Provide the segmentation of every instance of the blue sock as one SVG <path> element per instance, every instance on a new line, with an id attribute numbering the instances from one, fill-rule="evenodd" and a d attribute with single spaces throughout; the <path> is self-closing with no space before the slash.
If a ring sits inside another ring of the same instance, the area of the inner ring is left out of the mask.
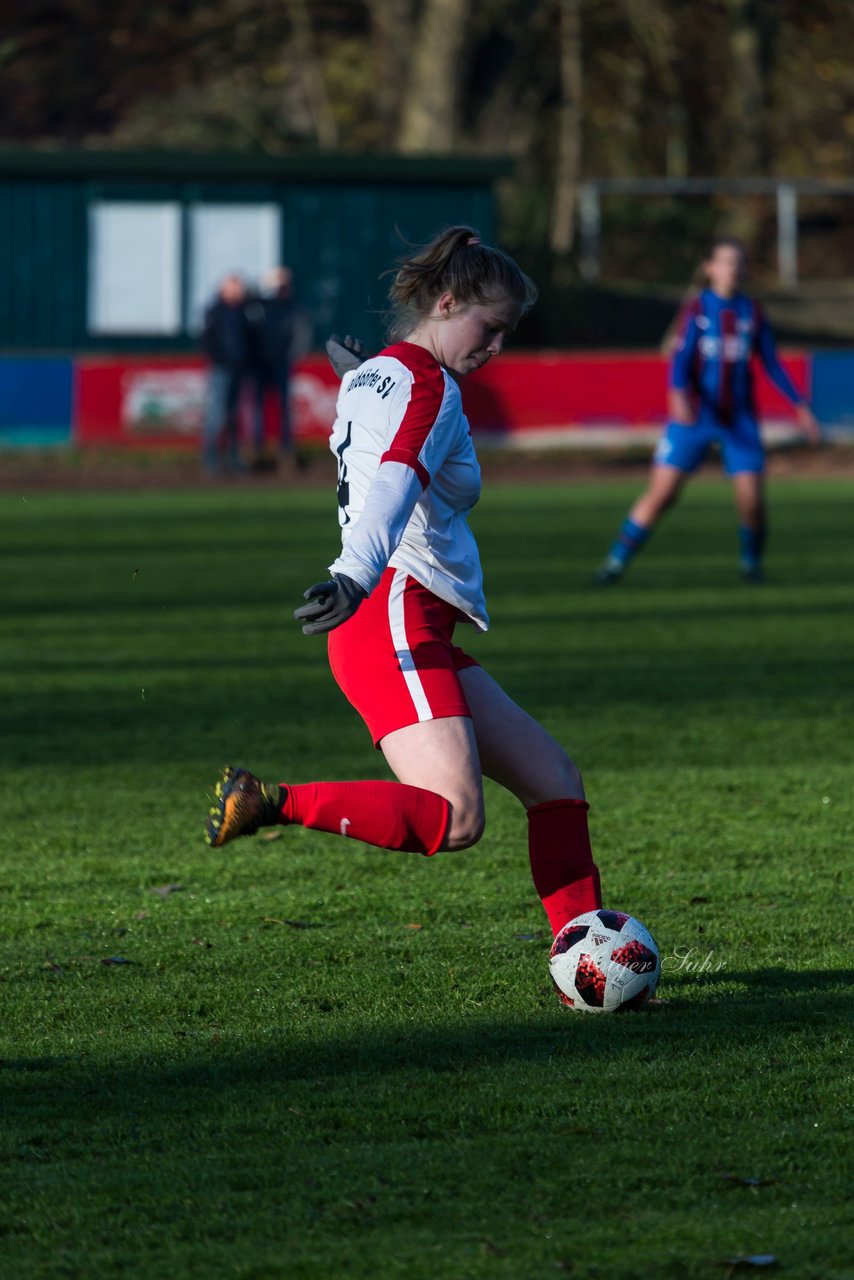
<path id="1" fill-rule="evenodd" d="M 627 517 L 624 521 L 617 539 L 612 545 L 607 556 L 608 563 L 623 568 L 628 564 L 647 539 L 651 530 L 634 522 L 631 518 Z"/>
<path id="2" fill-rule="evenodd" d="M 759 569 L 765 540 L 765 529 L 755 530 L 745 526 L 739 526 L 738 532 L 741 564 L 743 568 L 751 571 Z"/>

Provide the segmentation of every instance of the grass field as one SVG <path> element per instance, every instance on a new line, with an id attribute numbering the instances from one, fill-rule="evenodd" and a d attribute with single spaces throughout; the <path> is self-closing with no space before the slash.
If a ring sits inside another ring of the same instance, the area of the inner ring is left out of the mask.
<path id="1" fill-rule="evenodd" d="M 516 697 L 566 743 L 584 770 L 607 905 L 628 909 L 651 927 L 665 956 L 660 1006 L 637 1016 L 594 1018 L 563 1010 L 548 987 L 546 922 L 529 879 L 523 813 L 506 794 L 489 787 L 487 835 L 476 849 L 427 861 L 294 829 L 211 853 L 200 841 L 209 785 L 227 760 L 283 780 L 372 776 L 382 763 L 327 672 L 323 643 L 304 639 L 289 617 L 303 587 L 323 573 L 338 534 L 326 492 L 181 491 L 0 496 L 2 732 L 0 1270 L 5 1277 L 314 1278 L 694 1280 L 749 1273 L 736 1257 L 768 1253 L 795 1280 L 851 1278 L 844 1096 L 850 1059 L 850 907 L 853 552 L 848 481 L 778 482 L 767 586 L 745 589 L 735 574 L 735 533 L 726 486 L 699 481 L 620 589 L 596 592 L 585 584 L 635 488 L 623 483 L 492 488 L 476 513 L 494 630 L 465 642 Z"/>

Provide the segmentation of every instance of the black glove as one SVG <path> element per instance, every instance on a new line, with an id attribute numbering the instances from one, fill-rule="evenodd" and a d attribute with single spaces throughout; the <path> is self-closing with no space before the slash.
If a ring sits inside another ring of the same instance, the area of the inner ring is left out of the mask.
<path id="1" fill-rule="evenodd" d="M 344 373 L 358 368 L 366 359 L 362 342 L 357 338 L 348 335 L 342 340 L 337 334 L 332 334 L 325 344 L 326 351 L 333 368 L 339 378 L 343 377 Z"/>
<path id="2" fill-rule="evenodd" d="M 349 619 L 356 611 L 368 593 L 356 582 L 344 575 L 334 575 L 332 580 L 315 584 L 305 591 L 304 598 L 310 602 L 293 611 L 295 619 L 304 623 L 302 630 L 304 635 L 316 635 L 330 631 Z"/>

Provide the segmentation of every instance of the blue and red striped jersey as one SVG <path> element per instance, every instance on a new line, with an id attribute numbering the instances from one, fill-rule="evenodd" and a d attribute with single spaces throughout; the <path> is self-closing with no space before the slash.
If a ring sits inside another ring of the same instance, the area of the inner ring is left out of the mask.
<path id="1" fill-rule="evenodd" d="M 707 287 L 682 309 L 670 370 L 670 384 L 673 388 L 694 392 L 699 402 L 700 413 L 710 414 L 727 423 L 738 413 L 755 414 L 751 359 L 758 356 L 771 380 L 786 397 L 798 405 L 802 399 L 779 361 L 770 327 L 759 305 L 742 293 L 723 299 Z"/>

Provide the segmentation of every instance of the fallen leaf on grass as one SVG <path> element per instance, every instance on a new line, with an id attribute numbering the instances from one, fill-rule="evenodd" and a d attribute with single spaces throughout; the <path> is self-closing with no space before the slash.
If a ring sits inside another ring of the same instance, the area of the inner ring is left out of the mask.
<path id="1" fill-rule="evenodd" d="M 47 956 L 43 967 L 55 973 L 63 973 L 64 971 L 63 966 L 52 956 Z"/>
<path id="2" fill-rule="evenodd" d="M 283 838 L 284 834 L 284 830 L 281 828 L 274 828 L 264 832 L 261 838 L 265 841 L 274 841 Z"/>
<path id="3" fill-rule="evenodd" d="M 704 904 L 708 904 L 710 901 L 709 897 L 705 896 L 694 896 L 689 900 L 691 905 Z"/>
<path id="4" fill-rule="evenodd" d="M 404 926 L 406 929 L 418 931 L 418 930 L 422 930 L 424 926 L 421 923 L 408 923 Z"/>
<path id="5" fill-rule="evenodd" d="M 291 1106 L 288 1107 L 288 1111 L 293 1113 L 299 1116 L 304 1117 L 305 1113 L 297 1108 Z"/>
<path id="6" fill-rule="evenodd" d="M 503 1257 L 507 1256 L 507 1250 L 495 1244 L 494 1242 L 487 1238 L 482 1242 L 484 1251 L 490 1256 L 499 1257 Z"/>
<path id="7" fill-rule="evenodd" d="M 269 925 L 285 925 L 297 929 L 309 929 L 322 927 L 321 923 L 300 921 L 283 918 L 263 917 L 262 924 Z"/>
<path id="8" fill-rule="evenodd" d="M 196 937 L 192 939 L 192 944 L 198 946 L 208 949 L 211 949 L 213 945 L 212 943 L 203 939 Z"/>
<path id="9" fill-rule="evenodd" d="M 733 1185 L 740 1185 L 755 1188 L 766 1186 L 779 1184 L 779 1180 L 774 1178 L 763 1178 L 752 1176 L 742 1176 L 735 1174 L 721 1174 L 721 1178 L 723 1181 Z"/>
<path id="10" fill-rule="evenodd" d="M 754 1255 L 739 1255 L 726 1259 L 719 1260 L 719 1264 L 728 1268 L 726 1275 L 727 1279 L 737 1268 L 756 1268 L 773 1267 L 777 1265 L 777 1258 L 770 1254 L 758 1254 Z"/>
<path id="11" fill-rule="evenodd" d="M 112 957 L 101 958 L 100 964 L 107 966 L 129 965 L 135 962 L 121 956 L 112 956 Z"/>
<path id="12" fill-rule="evenodd" d="M 179 883 L 175 883 L 152 887 L 150 891 L 164 899 L 174 892 L 183 891 L 184 886 Z"/>
<path id="13" fill-rule="evenodd" d="M 137 921 L 141 921 L 149 917 L 150 913 L 148 910 L 141 910 L 134 913 L 134 917 Z"/>

